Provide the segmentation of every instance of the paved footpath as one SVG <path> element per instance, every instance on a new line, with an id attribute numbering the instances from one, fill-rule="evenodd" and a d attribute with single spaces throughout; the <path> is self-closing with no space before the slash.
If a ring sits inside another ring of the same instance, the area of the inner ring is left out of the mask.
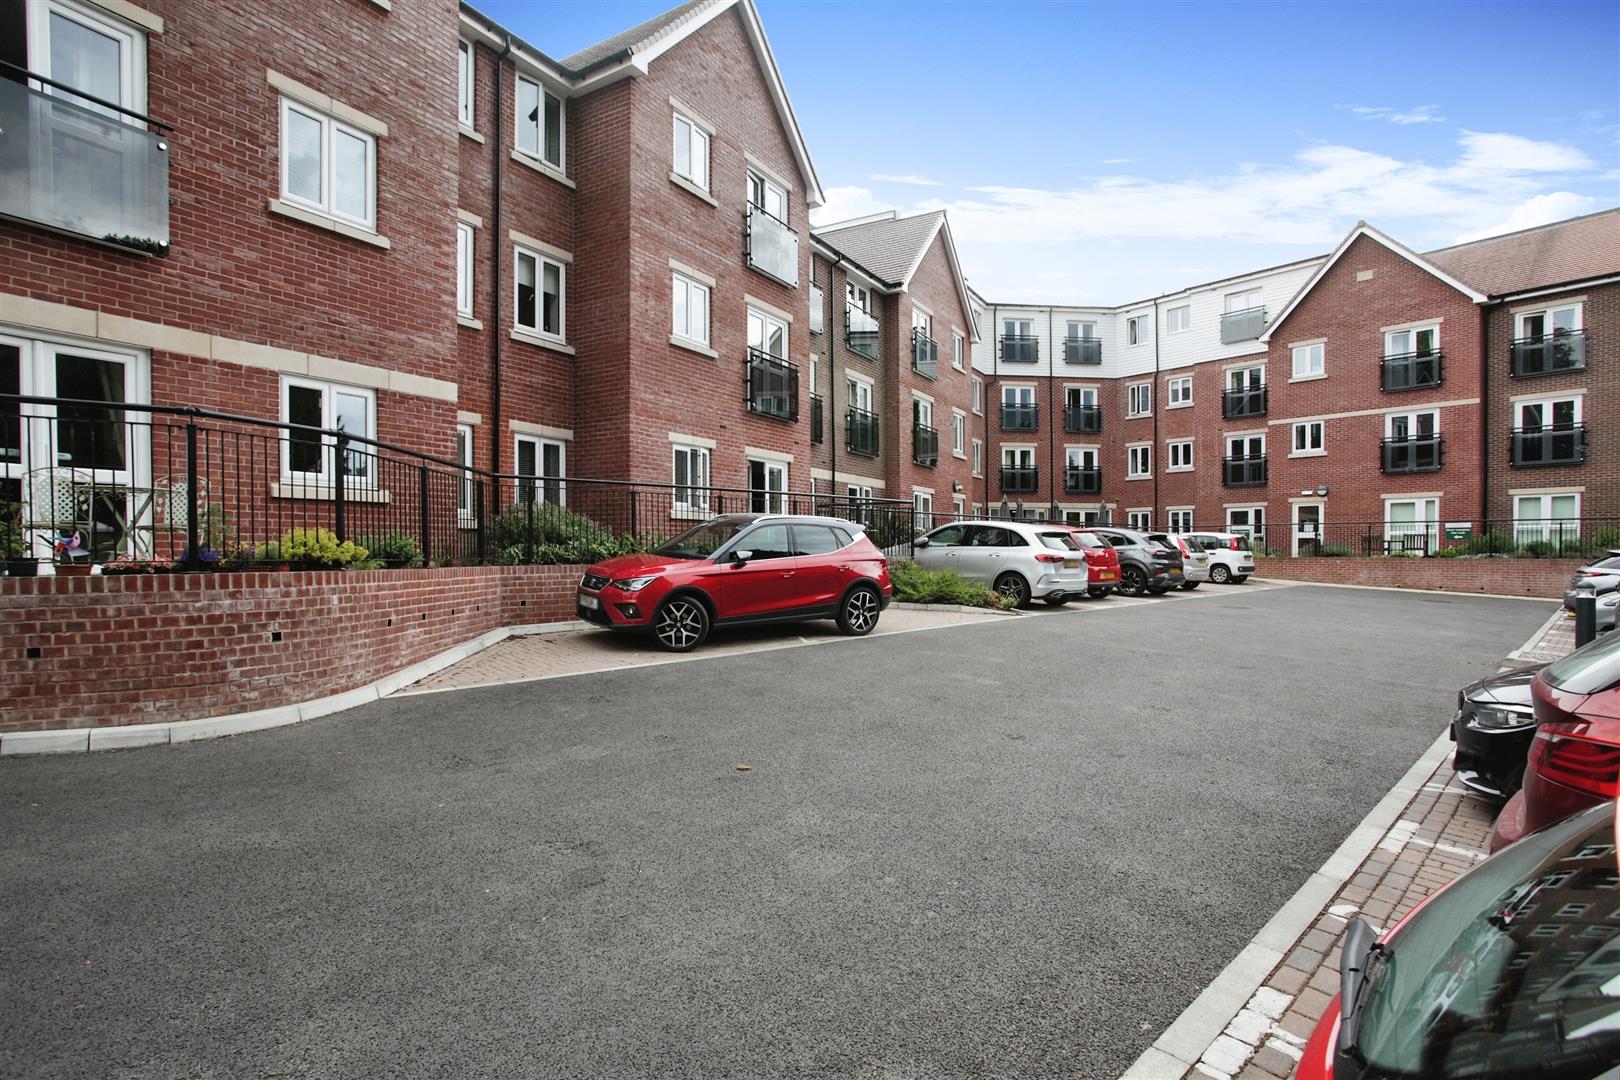
<path id="1" fill-rule="evenodd" d="M 1485 847 L 1498 807 L 1475 795 L 1454 780 L 1448 739 L 1444 754 L 1370 854 L 1322 909 L 1222 1032 L 1208 1046 L 1194 1066 L 1178 1074 L 1190 1080 L 1284 1080 L 1295 1072 L 1304 1046 L 1338 990 L 1341 941 L 1350 919 L 1360 916 L 1381 932 L 1396 923 L 1421 901 L 1485 859 Z M 1574 648 L 1573 623 L 1558 612 L 1506 661 L 1544 663 L 1561 658 Z M 1147 1054 L 1135 1065 L 1132 1076 L 1174 1078 L 1176 1071 L 1156 1071 Z"/>

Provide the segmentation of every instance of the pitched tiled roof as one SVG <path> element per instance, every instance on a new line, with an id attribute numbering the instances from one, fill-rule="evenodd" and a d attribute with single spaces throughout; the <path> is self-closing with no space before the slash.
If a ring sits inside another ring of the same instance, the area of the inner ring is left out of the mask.
<path id="1" fill-rule="evenodd" d="M 1620 274 L 1620 209 L 1613 209 L 1586 216 L 1426 253 L 1424 257 L 1444 271 L 1486 293 L 1495 296 L 1613 274 Z"/>
<path id="2" fill-rule="evenodd" d="M 897 285 L 904 282 L 924 253 L 945 214 L 941 210 L 908 217 L 888 217 L 841 227 L 837 225 L 815 231 L 815 235 L 886 281 Z"/>
<path id="3" fill-rule="evenodd" d="M 637 46 L 657 37 L 664 31 L 682 21 L 691 14 L 710 5 L 715 0 L 689 0 L 689 1 L 627 30 L 599 42 L 565 58 L 560 62 L 567 67 L 579 70 L 628 49 L 633 52 Z"/>

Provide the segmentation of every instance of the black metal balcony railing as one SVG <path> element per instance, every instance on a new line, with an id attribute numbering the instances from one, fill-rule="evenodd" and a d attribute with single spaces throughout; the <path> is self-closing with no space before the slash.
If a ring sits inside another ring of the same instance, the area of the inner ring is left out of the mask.
<path id="1" fill-rule="evenodd" d="M 846 345 L 852 351 L 871 359 L 877 359 L 879 355 L 879 324 L 876 318 L 858 307 L 846 306 Z"/>
<path id="2" fill-rule="evenodd" d="M 1586 432 L 1583 424 L 1547 429 L 1514 429 L 1511 435 L 1511 463 L 1516 466 L 1542 466 L 1580 464 L 1584 462 L 1586 451 Z"/>
<path id="3" fill-rule="evenodd" d="M 1586 331 L 1573 331 L 1546 336 L 1516 340 L 1511 343 L 1511 373 L 1513 377 L 1530 377 L 1584 370 L 1586 366 Z"/>
<path id="4" fill-rule="evenodd" d="M 1256 486 L 1267 484 L 1268 476 L 1268 463 L 1265 455 L 1223 457 L 1223 485 L 1231 487 Z"/>
<path id="5" fill-rule="evenodd" d="M 746 373 L 746 403 L 749 411 L 770 417 L 792 421 L 798 419 L 798 370 L 795 364 L 759 350 L 750 349 Z"/>
<path id="6" fill-rule="evenodd" d="M 1084 468 L 1080 467 L 1068 467 L 1065 471 L 1065 491 L 1074 494 L 1099 494 L 1102 489 L 1102 473 L 1099 467 Z"/>
<path id="7" fill-rule="evenodd" d="M 1001 488 L 1004 493 L 1027 493 L 1037 491 L 1039 484 L 1039 469 L 1033 466 L 1003 466 L 1001 470 Z"/>
<path id="8" fill-rule="evenodd" d="M 932 380 L 938 377 L 938 346 L 921 328 L 912 328 L 912 364 L 913 370 Z"/>
<path id="9" fill-rule="evenodd" d="M 913 424 L 913 461 L 917 464 L 932 468 L 936 466 L 938 461 L 938 447 L 939 439 L 937 430 L 931 427 Z"/>
<path id="10" fill-rule="evenodd" d="M 1102 363 L 1101 339 L 1091 338 L 1065 338 L 1063 342 L 1064 354 L 1064 363 L 1072 364 L 1098 365 Z"/>
<path id="11" fill-rule="evenodd" d="M 1441 386 L 1443 379 L 1443 356 L 1440 350 L 1427 353 L 1410 353 L 1384 357 L 1381 364 L 1380 375 L 1381 390 L 1392 392 Z"/>
<path id="12" fill-rule="evenodd" d="M 148 254 L 166 255 L 169 247 L 169 126 L 2 61 L 0 66 L 52 88 L 51 94 L 10 78 L 0 77 L 0 215 Z"/>
<path id="13" fill-rule="evenodd" d="M 1038 337 L 1031 335 L 1006 335 L 999 338 L 1000 358 L 1005 362 L 1028 363 L 1038 362 L 1039 356 Z"/>
<path id="14" fill-rule="evenodd" d="M 1443 439 L 1438 434 L 1400 439 L 1386 439 L 1382 441 L 1381 471 L 1387 474 L 1439 471 L 1443 463 Z"/>
<path id="15" fill-rule="evenodd" d="M 1102 408 L 1096 405 L 1066 405 L 1064 411 L 1064 431 L 1071 433 L 1079 433 L 1096 434 L 1102 432 Z"/>
<path id="16" fill-rule="evenodd" d="M 851 407 L 846 412 L 846 448 L 849 452 L 866 456 L 876 456 L 879 448 L 879 419 L 876 414 L 867 410 Z"/>
<path id="17" fill-rule="evenodd" d="M 1223 393 L 1222 404 L 1222 414 L 1224 419 L 1233 419 L 1266 415 L 1268 406 L 1268 386 L 1261 386 L 1244 389 L 1228 389 Z"/>
<path id="18" fill-rule="evenodd" d="M 1258 338 L 1266 326 L 1266 308 L 1260 306 L 1227 313 L 1222 316 L 1221 325 L 1221 343 L 1230 344 Z"/>
<path id="19" fill-rule="evenodd" d="M 1038 405 L 1033 403 L 1025 404 L 1016 404 L 1002 403 L 1002 431 L 1035 431 L 1038 427 Z"/>
<path id="20" fill-rule="evenodd" d="M 748 265 L 783 284 L 797 288 L 799 281 L 799 238 L 791 227 L 760 207 L 750 203 L 747 217 L 746 246 Z"/>
<path id="21" fill-rule="evenodd" d="M 811 427 L 810 436 L 812 444 L 819 444 L 824 442 L 824 419 L 823 400 L 821 396 L 812 394 L 810 398 L 811 404 Z"/>

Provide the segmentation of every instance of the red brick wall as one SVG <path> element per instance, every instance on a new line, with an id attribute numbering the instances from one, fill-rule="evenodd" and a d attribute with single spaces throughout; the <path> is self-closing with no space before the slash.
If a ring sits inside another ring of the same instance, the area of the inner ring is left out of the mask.
<path id="1" fill-rule="evenodd" d="M 1580 560 L 1497 558 L 1294 558 L 1255 556 L 1255 577 L 1329 583 L 1537 597 L 1560 600 Z"/>
<path id="2" fill-rule="evenodd" d="M 233 573 L 138 576 L 0 578 L 0 732 L 176 721 L 302 703 L 362 686 L 498 627 L 571 619 L 579 566 L 528 566 L 348 572 Z M 27 657 L 30 647 L 42 650 L 37 660 Z"/>
<path id="3" fill-rule="evenodd" d="M 886 475 L 891 497 L 910 499 L 913 486 L 932 487 L 935 515 L 951 512 L 954 483 L 959 483 L 970 507 L 975 498 L 970 456 L 973 421 L 969 364 L 972 321 L 969 313 L 963 310 L 941 231 L 927 250 L 905 293 L 898 298 L 893 317 L 897 341 L 896 356 L 883 365 L 894 374 L 889 380 L 894 386 L 893 401 L 883 422 L 888 425 L 891 417 L 898 438 L 891 443 L 890 471 Z M 932 469 L 920 466 L 913 461 L 911 427 L 913 390 L 933 398 L 933 423 L 939 437 L 938 465 Z M 938 378 L 932 381 L 913 370 L 911 348 L 912 307 L 919 302 L 932 316 L 932 331 L 939 353 Z M 952 407 L 959 409 L 970 418 L 961 459 L 952 454 Z M 953 329 L 964 335 L 964 371 L 954 370 L 951 365 Z"/>

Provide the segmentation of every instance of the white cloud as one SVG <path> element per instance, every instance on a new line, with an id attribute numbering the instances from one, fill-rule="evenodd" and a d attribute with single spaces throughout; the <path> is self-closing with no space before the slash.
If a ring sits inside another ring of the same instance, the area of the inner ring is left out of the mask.
<path id="1" fill-rule="evenodd" d="M 1463 132 L 1450 162 L 1408 160 L 1347 145 L 1312 144 L 1286 162 L 1233 164 L 1226 173 L 1162 179 L 1128 175 L 1093 177 L 1060 191 L 1008 184 L 977 187 L 959 199 L 932 198 L 911 209 L 947 209 L 964 265 L 987 296 L 1034 301 L 1123 302 L 1148 292 L 1192 284 L 1171 270 L 1192 260 L 1233 273 L 1329 250 L 1358 218 L 1371 221 L 1418 249 L 1455 242 L 1456 237 L 1584 212 L 1591 202 L 1564 190 L 1573 182 L 1593 181 L 1598 167 L 1576 147 L 1502 133 Z M 855 214 L 879 208 L 868 192 L 855 188 L 864 198 Z M 1131 242 L 1117 252 L 1106 246 L 1120 237 Z"/>
<path id="2" fill-rule="evenodd" d="M 1504 220 L 1487 228 L 1458 236 L 1457 242 L 1461 243 L 1518 231 L 1593 212 L 1603 206 L 1598 199 L 1565 191 L 1559 191 L 1534 196 L 1515 207 Z"/>
<path id="3" fill-rule="evenodd" d="M 892 204 L 877 199 L 869 189 L 857 186 L 830 187 L 823 191 L 824 205 L 810 212 L 811 223 L 815 227 L 859 217 L 893 208 Z"/>
<path id="4" fill-rule="evenodd" d="M 904 175 L 874 174 L 869 179 L 875 182 L 883 182 L 935 187 L 942 186 L 940 182 L 924 177 L 916 175 Z"/>
<path id="5" fill-rule="evenodd" d="M 1110 166 L 1114 166 L 1133 163 L 1136 159 L 1128 157 L 1121 157 L 1117 158 L 1103 159 L 1099 164 Z"/>
<path id="6" fill-rule="evenodd" d="M 1446 117 L 1435 115 L 1436 105 L 1429 104 L 1416 106 L 1406 111 L 1401 111 L 1388 107 L 1351 106 L 1351 111 L 1368 120 L 1378 119 L 1399 125 L 1407 125 L 1444 122 Z"/>

